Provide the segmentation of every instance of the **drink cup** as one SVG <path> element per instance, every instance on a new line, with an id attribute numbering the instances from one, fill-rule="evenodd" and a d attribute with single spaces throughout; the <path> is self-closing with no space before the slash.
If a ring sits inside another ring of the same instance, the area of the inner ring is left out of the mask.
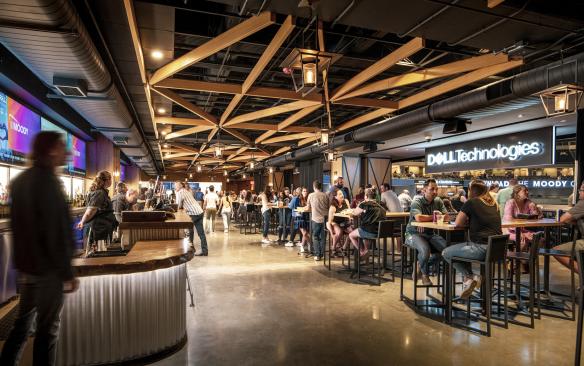
<path id="1" fill-rule="evenodd" d="M 438 215 L 442 213 L 441 212 L 436 210 L 434 211 L 433 212 L 433 223 L 437 223 L 438 219 Z"/>

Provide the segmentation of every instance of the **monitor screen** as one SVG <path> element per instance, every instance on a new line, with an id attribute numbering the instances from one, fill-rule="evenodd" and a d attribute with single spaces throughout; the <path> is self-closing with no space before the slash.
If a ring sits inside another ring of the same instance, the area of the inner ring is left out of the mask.
<path id="1" fill-rule="evenodd" d="M 12 151 L 13 155 L 19 155 L 23 157 L 31 151 L 31 145 L 35 135 L 40 132 L 40 116 L 26 107 L 12 99 L 8 97 L 8 143 L 9 147 Z"/>
<path id="2" fill-rule="evenodd" d="M 44 131 L 52 131 L 63 134 L 63 135 L 66 142 L 67 131 L 64 129 L 51 122 L 43 117 L 41 117 L 41 130 Z"/>
<path id="3" fill-rule="evenodd" d="M 68 138 L 68 149 L 71 155 L 71 161 L 69 165 L 69 171 L 72 173 L 77 173 L 84 174 L 86 171 L 86 143 L 82 140 L 75 136 L 69 133 Z"/>

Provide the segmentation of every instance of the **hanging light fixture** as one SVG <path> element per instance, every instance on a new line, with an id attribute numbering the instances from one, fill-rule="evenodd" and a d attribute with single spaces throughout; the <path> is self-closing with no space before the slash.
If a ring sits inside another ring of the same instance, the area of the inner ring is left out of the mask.
<path id="1" fill-rule="evenodd" d="M 224 170 L 223 173 L 224 176 L 228 176 L 228 174 L 227 170 Z"/>
<path id="2" fill-rule="evenodd" d="M 580 86 L 569 84 L 561 84 L 538 93 L 547 116 L 553 116 L 572 113 L 576 112 L 581 101 L 584 89 Z"/>
<path id="3" fill-rule="evenodd" d="M 274 173 L 274 171 L 273 167 L 269 167 L 268 170 L 270 174 Z"/>
<path id="4" fill-rule="evenodd" d="M 243 180 L 244 179 L 246 179 L 246 175 L 244 172 L 242 175 Z"/>
<path id="5" fill-rule="evenodd" d="M 331 162 L 335 161 L 336 157 L 335 152 L 331 150 L 324 153 L 325 157 L 325 159 L 327 162 Z"/>
<path id="6" fill-rule="evenodd" d="M 196 169 L 196 170 L 199 174 L 202 170 L 202 168 L 201 164 L 197 164 Z"/>
<path id="7" fill-rule="evenodd" d="M 255 163 L 254 154 L 252 151 L 251 155 L 251 159 L 249 165 L 250 169 L 252 169 L 252 171 L 255 167 Z"/>
<path id="8" fill-rule="evenodd" d="M 193 179 L 191 178 L 193 178 L 193 174 L 191 172 L 189 175 L 189 178 Z"/>
<path id="9" fill-rule="evenodd" d="M 214 145 L 214 147 L 215 157 L 220 158 L 222 157 L 223 153 L 223 151 L 225 147 L 223 144 L 218 143 Z"/>

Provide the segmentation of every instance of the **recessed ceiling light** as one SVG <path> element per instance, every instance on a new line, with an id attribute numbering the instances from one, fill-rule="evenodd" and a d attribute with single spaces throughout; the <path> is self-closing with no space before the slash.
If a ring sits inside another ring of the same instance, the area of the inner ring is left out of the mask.
<path id="1" fill-rule="evenodd" d="M 157 109 L 158 113 L 160 114 L 164 114 L 166 113 L 166 109 L 162 107 L 161 107 Z"/>
<path id="2" fill-rule="evenodd" d="M 169 146 L 169 145 L 165 143 L 163 146 L 164 148 L 168 148 Z"/>
<path id="3" fill-rule="evenodd" d="M 167 132 L 168 131 L 164 130 L 162 131 L 161 132 L 161 133 L 163 136 L 167 134 Z"/>
<path id="4" fill-rule="evenodd" d="M 151 53 L 151 57 L 156 60 L 161 60 L 164 56 L 163 52 L 159 50 L 153 50 Z"/>
<path id="5" fill-rule="evenodd" d="M 522 114 L 518 114 L 517 118 L 518 116 L 518 118 L 522 118 L 525 116 Z"/>

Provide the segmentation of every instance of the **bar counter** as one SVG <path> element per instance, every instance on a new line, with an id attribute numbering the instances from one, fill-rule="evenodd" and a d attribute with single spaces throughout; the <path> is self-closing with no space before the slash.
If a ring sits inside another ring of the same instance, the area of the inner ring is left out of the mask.
<path id="1" fill-rule="evenodd" d="M 190 217 L 183 211 L 174 212 L 174 218 L 159 222 L 121 222 L 119 228 L 122 236 L 121 239 L 124 246 L 132 245 L 138 241 L 151 240 L 170 240 L 184 238 L 184 229 L 193 229 L 193 223 Z"/>
<path id="2" fill-rule="evenodd" d="M 57 356 L 59 365 L 87 365 L 121 363 L 146 363 L 163 357 L 181 348 L 186 343 L 186 264 L 194 255 L 192 249 L 181 240 L 166 240 L 162 241 L 138 241 L 126 256 L 74 259 L 73 264 L 74 270 L 80 281 L 79 290 L 65 297 Z"/>

